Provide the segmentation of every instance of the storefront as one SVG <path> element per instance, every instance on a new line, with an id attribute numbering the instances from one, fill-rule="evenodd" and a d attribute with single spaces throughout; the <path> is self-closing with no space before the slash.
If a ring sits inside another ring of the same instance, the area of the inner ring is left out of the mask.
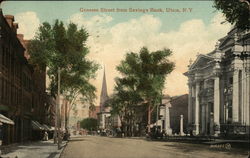
<path id="1" fill-rule="evenodd" d="M 0 145 L 7 143 L 2 141 L 8 141 L 8 137 L 9 139 L 8 134 L 11 133 L 7 131 L 9 131 L 11 127 L 9 127 L 14 125 L 14 122 L 12 120 L 1 114 L 0 115 Z"/>

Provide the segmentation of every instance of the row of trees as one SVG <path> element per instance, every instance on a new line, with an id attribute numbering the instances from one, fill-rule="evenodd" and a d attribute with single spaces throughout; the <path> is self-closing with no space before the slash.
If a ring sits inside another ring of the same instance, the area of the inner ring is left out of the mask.
<path id="1" fill-rule="evenodd" d="M 85 44 L 88 37 L 89 36 L 86 30 L 82 28 L 78 29 L 76 24 L 71 23 L 66 26 L 60 20 L 56 20 L 54 24 L 52 25 L 46 22 L 41 25 L 38 30 L 34 39 L 29 42 L 28 49 L 30 56 L 31 63 L 36 66 L 43 70 L 47 68 L 47 74 L 50 79 L 50 91 L 52 96 L 55 97 L 57 96 L 58 80 L 58 71 L 60 71 L 61 80 L 60 85 L 60 92 L 68 102 L 67 117 L 65 118 L 69 118 L 69 114 L 71 110 L 76 104 L 76 100 L 80 98 L 82 102 L 88 103 L 93 106 L 93 101 L 95 98 L 95 93 L 96 89 L 93 85 L 89 83 L 89 80 L 95 77 L 95 74 L 99 66 L 94 62 L 87 59 L 86 57 L 89 51 Z M 66 128 L 69 122 L 66 119 Z"/>
<path id="2" fill-rule="evenodd" d="M 115 84 L 114 93 L 108 101 L 107 105 L 113 108 L 110 114 L 119 116 L 121 120 L 123 132 L 127 135 L 131 135 L 135 128 L 145 128 L 145 126 L 138 124 L 143 122 L 148 121 L 143 125 L 150 125 L 151 123 L 151 115 L 156 105 L 160 104 L 162 96 L 162 91 L 164 87 L 165 83 L 166 76 L 174 69 L 174 63 L 168 60 L 169 56 L 173 53 L 169 49 L 165 49 L 151 52 L 144 46 L 138 53 L 131 52 L 126 54 L 126 56 L 117 67 L 117 69 L 122 76 L 115 79 Z M 150 129 L 148 126 L 148 133 Z"/>

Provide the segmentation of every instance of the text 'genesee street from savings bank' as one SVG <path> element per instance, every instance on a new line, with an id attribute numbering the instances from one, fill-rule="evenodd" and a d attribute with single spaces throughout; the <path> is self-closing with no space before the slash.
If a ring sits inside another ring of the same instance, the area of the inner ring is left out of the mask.
<path id="1" fill-rule="evenodd" d="M 80 12 L 114 12 L 123 13 L 121 12 L 128 13 L 126 12 L 135 13 L 145 13 L 154 12 L 158 13 L 171 12 L 188 13 L 193 11 L 193 8 L 80 8 Z"/>

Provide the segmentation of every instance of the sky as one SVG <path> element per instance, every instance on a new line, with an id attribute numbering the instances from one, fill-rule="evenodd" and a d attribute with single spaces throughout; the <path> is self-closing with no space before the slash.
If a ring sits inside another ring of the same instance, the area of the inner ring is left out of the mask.
<path id="1" fill-rule="evenodd" d="M 87 41 L 87 45 L 90 51 L 88 58 L 99 63 L 102 67 L 97 73 L 96 79 L 91 81 L 97 88 L 97 97 L 96 104 L 99 105 L 99 99 L 102 82 L 103 68 L 105 66 L 108 90 L 108 94 L 111 95 L 114 87 L 114 78 L 120 75 L 117 71 L 116 67 L 128 52 L 138 52 L 144 46 L 148 47 L 150 51 L 153 51 L 168 48 L 174 53 L 170 58 L 176 65 L 175 70 L 167 76 L 164 94 L 168 94 L 172 96 L 180 95 L 188 93 L 187 77 L 182 74 L 187 71 L 189 63 L 196 59 L 197 54 L 206 54 L 212 51 L 215 47 L 216 42 L 221 38 L 225 36 L 232 27 L 229 23 L 223 23 L 225 19 L 222 14 L 213 8 L 213 1 L 98 1 L 55 1 L 51 2 L 47 1 L 40 1 L 36 2 L 30 1 L 4 1 L 1 5 L 4 14 L 10 14 L 15 16 L 15 20 L 19 25 L 18 33 L 24 34 L 24 39 L 32 39 L 36 31 L 40 24 L 46 21 L 52 23 L 57 19 L 62 20 L 65 24 L 72 22 L 77 24 L 79 28 L 82 27 L 86 28 L 90 35 Z M 162 9 L 162 12 L 156 12 L 152 10 Z M 118 11 L 118 9 L 123 10 L 123 12 Z M 130 7 L 133 11 L 129 12 Z"/>

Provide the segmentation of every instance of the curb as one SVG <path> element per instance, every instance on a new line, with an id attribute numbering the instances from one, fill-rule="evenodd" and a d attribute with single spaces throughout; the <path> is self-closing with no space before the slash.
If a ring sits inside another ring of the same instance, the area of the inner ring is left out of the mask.
<path id="1" fill-rule="evenodd" d="M 65 145 L 61 148 L 63 149 L 60 149 L 60 151 L 58 155 L 59 156 L 54 157 L 57 158 L 61 158 L 61 156 L 67 145 L 69 141 L 70 140 L 66 141 Z"/>

